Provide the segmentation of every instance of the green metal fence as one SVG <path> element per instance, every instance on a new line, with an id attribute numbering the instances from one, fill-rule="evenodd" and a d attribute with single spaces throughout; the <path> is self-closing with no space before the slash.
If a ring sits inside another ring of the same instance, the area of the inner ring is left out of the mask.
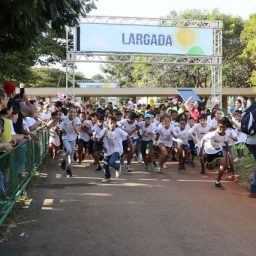
<path id="1" fill-rule="evenodd" d="M 11 151 L 0 155 L 0 225 L 2 225 L 7 216 L 11 213 L 16 202 L 23 192 L 31 180 L 36 170 L 40 165 L 43 159 L 48 151 L 48 131 L 43 128 L 40 128 L 35 132 L 39 139 L 29 141 L 25 140 L 21 142 Z"/>

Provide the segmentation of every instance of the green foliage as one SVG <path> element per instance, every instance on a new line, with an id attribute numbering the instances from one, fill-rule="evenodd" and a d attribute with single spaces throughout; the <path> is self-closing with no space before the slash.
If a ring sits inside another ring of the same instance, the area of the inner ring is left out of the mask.
<path id="1" fill-rule="evenodd" d="M 31 71 L 32 74 L 30 80 L 27 81 L 26 84 L 27 87 L 65 87 L 66 85 L 66 74 L 65 72 L 55 68 L 42 67 L 40 68 L 32 68 Z M 76 74 L 75 72 L 76 79 L 77 81 L 82 80 L 86 79 L 85 78 L 82 73 L 77 72 Z M 78 84 L 76 83 L 75 87 L 78 87 Z M 71 84 L 68 85 L 71 86 Z"/>
<path id="2" fill-rule="evenodd" d="M 13 80 L 17 82 L 22 82 L 27 83 L 33 80 L 33 73 L 30 68 L 37 64 L 44 66 L 57 63 L 62 64 L 66 54 L 65 43 L 65 26 L 72 26 L 77 24 L 79 19 L 84 16 L 96 6 L 93 0 L 86 0 L 82 1 L 78 0 L 25 0 L 11 0 L 9 1 L 0 1 L 0 22 L 1 26 L 0 35 L 0 83 L 7 80 Z"/>
<path id="3" fill-rule="evenodd" d="M 78 24 L 78 20 L 91 10 L 96 7 L 94 1 L 86 0 L 82 1 L 78 0 L 23 0 L 9 0 L 7 1 L 1 1 L 0 6 L 0 22 L 1 26 L 0 35 L 0 53 L 4 53 L 13 52 L 26 49 L 33 44 L 38 36 L 50 29 L 55 33 L 61 35 L 64 31 L 66 26 L 73 26 Z"/>
<path id="4" fill-rule="evenodd" d="M 251 69 L 252 71 L 250 79 L 249 77 L 249 82 L 256 86 L 256 14 L 252 14 L 254 15 L 251 15 L 248 21 L 246 21 L 244 28 L 241 35 L 241 39 L 245 46 L 241 55 L 241 57 L 245 62 L 250 63 L 252 67 Z"/>

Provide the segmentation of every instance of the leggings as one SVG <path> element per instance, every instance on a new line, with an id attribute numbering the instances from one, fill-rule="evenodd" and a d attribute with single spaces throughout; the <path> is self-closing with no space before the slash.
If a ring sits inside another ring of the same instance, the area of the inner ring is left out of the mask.
<path id="1" fill-rule="evenodd" d="M 66 150 L 66 151 L 63 161 L 65 161 L 67 165 L 67 167 L 70 167 L 71 163 L 72 165 L 74 154 L 76 142 L 76 140 L 72 141 L 69 141 L 65 139 L 63 139 L 63 144 Z"/>

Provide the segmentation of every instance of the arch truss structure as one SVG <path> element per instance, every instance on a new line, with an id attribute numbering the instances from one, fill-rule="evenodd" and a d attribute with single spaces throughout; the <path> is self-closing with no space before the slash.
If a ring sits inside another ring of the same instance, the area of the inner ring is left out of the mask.
<path id="1" fill-rule="evenodd" d="M 189 20 L 161 18 L 124 17 L 100 16 L 88 16 L 82 20 L 81 24 L 99 24 L 134 25 L 151 26 L 166 27 L 189 28 L 211 29 L 213 34 L 211 43 L 213 50 L 211 55 L 196 56 L 183 54 L 151 54 L 127 52 L 123 53 L 117 51 L 107 52 L 80 51 L 78 41 L 80 41 L 79 28 L 80 27 L 67 29 L 66 38 L 66 92 L 68 95 L 68 88 L 75 86 L 75 64 L 84 62 L 89 63 L 138 63 L 176 65 L 199 65 L 210 66 L 211 70 L 211 81 L 212 101 L 218 100 L 221 105 L 222 99 L 222 22 L 217 20 Z M 110 56 L 115 56 L 115 58 L 106 58 Z M 137 58 L 137 56 L 144 57 L 142 58 Z"/>

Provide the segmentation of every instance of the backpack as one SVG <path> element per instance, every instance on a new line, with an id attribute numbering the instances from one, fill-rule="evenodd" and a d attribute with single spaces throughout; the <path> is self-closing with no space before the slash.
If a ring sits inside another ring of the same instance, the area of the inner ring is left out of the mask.
<path id="1" fill-rule="evenodd" d="M 241 122 L 241 132 L 242 132 L 248 135 L 252 135 L 256 134 L 256 101 L 252 102 L 251 106 L 244 111 L 242 115 Z"/>

